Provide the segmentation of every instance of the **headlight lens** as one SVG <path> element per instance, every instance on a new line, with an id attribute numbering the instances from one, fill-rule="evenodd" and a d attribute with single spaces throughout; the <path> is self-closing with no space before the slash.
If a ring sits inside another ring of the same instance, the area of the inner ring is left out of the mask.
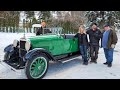
<path id="1" fill-rule="evenodd" d="M 30 49 L 31 45 L 29 41 L 26 41 L 25 45 L 25 49 L 28 51 Z"/>
<path id="2" fill-rule="evenodd" d="M 19 42 L 17 41 L 19 40 L 14 40 L 13 43 L 13 47 L 17 47 Z"/>

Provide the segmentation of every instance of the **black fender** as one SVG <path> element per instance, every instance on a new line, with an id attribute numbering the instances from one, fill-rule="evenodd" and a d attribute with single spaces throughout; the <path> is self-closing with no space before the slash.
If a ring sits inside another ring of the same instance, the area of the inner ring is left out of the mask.
<path id="1" fill-rule="evenodd" d="M 14 56 L 19 55 L 19 48 L 15 47 L 13 47 L 13 44 L 12 44 L 8 45 L 8 46 L 4 48 L 4 52 L 7 53 L 9 53 L 9 55 L 16 55 Z"/>
<path id="2" fill-rule="evenodd" d="M 34 55 L 38 55 L 38 54 L 42 53 L 46 54 L 49 59 L 51 60 L 55 60 L 52 54 L 47 51 L 46 49 L 40 48 L 36 48 L 32 50 L 31 50 L 27 53 L 25 55 L 24 60 L 26 61 L 27 60 L 31 60 L 31 59 Z"/>
<path id="3" fill-rule="evenodd" d="M 14 53 L 14 49 L 13 44 L 11 44 L 9 45 L 4 48 L 4 52 L 7 53 L 13 54 Z"/>

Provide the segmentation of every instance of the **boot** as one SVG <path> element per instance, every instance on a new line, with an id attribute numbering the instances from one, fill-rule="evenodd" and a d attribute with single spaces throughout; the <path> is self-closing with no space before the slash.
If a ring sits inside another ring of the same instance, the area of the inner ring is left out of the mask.
<path id="1" fill-rule="evenodd" d="M 97 64 L 97 59 L 94 59 L 94 63 Z"/>
<path id="2" fill-rule="evenodd" d="M 97 61 L 95 59 L 94 63 L 97 64 Z"/>
<path id="3" fill-rule="evenodd" d="M 108 67 L 112 67 L 112 63 L 108 63 Z"/>
<path id="4" fill-rule="evenodd" d="M 102 64 L 107 65 L 109 64 L 106 62 Z"/>
<path id="5" fill-rule="evenodd" d="M 94 61 L 94 57 L 91 57 L 91 59 L 90 63 L 93 63 Z"/>
<path id="6" fill-rule="evenodd" d="M 83 65 L 88 65 L 88 62 L 83 62 Z"/>

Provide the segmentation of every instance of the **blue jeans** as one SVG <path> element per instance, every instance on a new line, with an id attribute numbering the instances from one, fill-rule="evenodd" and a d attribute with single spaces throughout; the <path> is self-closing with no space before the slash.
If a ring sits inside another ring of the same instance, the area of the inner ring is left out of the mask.
<path id="1" fill-rule="evenodd" d="M 89 61 L 87 59 L 87 46 L 85 45 L 80 45 L 80 53 L 82 54 L 82 58 L 84 61 L 85 62 Z"/>
<path id="2" fill-rule="evenodd" d="M 104 48 L 104 51 L 105 57 L 107 61 L 105 62 L 110 63 L 112 63 L 113 59 L 113 55 L 114 49 L 112 48 L 108 49 Z"/>

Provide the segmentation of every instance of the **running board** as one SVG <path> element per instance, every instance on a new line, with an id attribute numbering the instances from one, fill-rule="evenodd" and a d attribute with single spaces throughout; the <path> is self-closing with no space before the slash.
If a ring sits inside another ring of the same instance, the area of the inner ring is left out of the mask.
<path id="1" fill-rule="evenodd" d="M 75 56 L 71 56 L 60 60 L 58 60 L 58 62 L 65 63 L 71 61 L 75 59 L 80 58 L 80 55 L 73 55 Z"/>
<path id="2" fill-rule="evenodd" d="M 70 59 L 63 61 L 60 62 L 65 63 L 73 60 L 78 58 L 79 56 L 78 57 Z"/>

